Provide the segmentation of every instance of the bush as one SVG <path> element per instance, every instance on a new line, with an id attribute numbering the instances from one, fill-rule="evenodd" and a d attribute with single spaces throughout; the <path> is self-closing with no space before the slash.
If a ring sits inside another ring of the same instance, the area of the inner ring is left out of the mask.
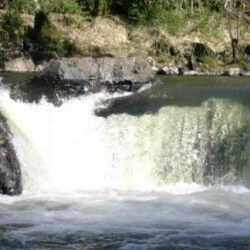
<path id="1" fill-rule="evenodd" d="M 81 8 L 79 4 L 74 0 L 52 0 L 54 1 L 48 0 L 44 0 L 40 2 L 40 4 L 41 10 L 46 13 L 54 12 L 57 13 L 61 13 L 66 14 L 64 13 L 73 14 L 80 14 L 81 12 Z"/>
<path id="2" fill-rule="evenodd" d="M 52 24 L 48 17 L 44 12 L 40 11 L 35 16 L 35 20 L 34 29 L 33 33 L 32 38 L 36 43 L 43 47 L 47 47 L 56 45 L 60 42 L 61 38 L 61 33 L 54 24 Z"/>
<path id="3" fill-rule="evenodd" d="M 20 13 L 25 13 L 34 14 L 36 9 L 36 6 L 34 1 L 28 0 L 9 0 L 7 1 L 5 0 L 4 8 L 8 8 L 10 11 L 14 11 Z"/>
<path id="4" fill-rule="evenodd" d="M 17 47 L 22 46 L 22 39 L 24 34 L 23 23 L 21 18 L 19 14 L 15 12 L 7 12 L 7 13 L 3 15 L 1 20 L 0 21 L 0 41 L 3 47 L 8 48 L 13 48 Z"/>

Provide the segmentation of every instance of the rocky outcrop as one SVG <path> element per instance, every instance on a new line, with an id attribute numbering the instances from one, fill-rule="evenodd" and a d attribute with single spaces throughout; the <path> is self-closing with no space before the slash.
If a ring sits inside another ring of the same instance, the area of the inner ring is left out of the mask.
<path id="1" fill-rule="evenodd" d="M 134 57 L 121 57 L 117 58 L 111 57 L 102 57 L 98 58 L 88 57 L 83 58 L 64 58 L 56 60 L 51 60 L 48 66 L 40 74 L 35 76 L 30 80 L 14 86 L 12 89 L 12 97 L 15 99 L 22 99 L 30 102 L 39 101 L 44 96 L 50 101 L 56 104 L 60 104 L 60 99 L 83 94 L 90 92 L 97 92 L 103 89 L 107 89 L 109 91 L 136 91 L 145 84 L 149 83 L 153 79 L 154 75 L 149 63 L 142 59 Z"/>
<path id="2" fill-rule="evenodd" d="M 17 195 L 21 193 L 22 192 L 21 175 L 21 170 L 15 151 L 11 142 L 11 135 L 6 122 L 5 118 L 0 114 L 0 193 L 10 195 Z"/>

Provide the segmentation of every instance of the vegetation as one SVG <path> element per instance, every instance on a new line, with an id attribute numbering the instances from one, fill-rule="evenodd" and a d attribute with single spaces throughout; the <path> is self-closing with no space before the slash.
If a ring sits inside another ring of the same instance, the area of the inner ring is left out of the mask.
<path id="1" fill-rule="evenodd" d="M 67 34 L 65 34 L 64 26 L 69 26 L 79 31 L 88 21 L 97 20 L 99 16 L 112 19 L 121 22 L 128 29 L 147 29 L 150 41 L 148 46 L 145 50 L 147 54 L 155 57 L 161 61 L 166 61 L 167 57 L 171 59 L 185 61 L 185 60 L 192 61 L 194 57 L 197 62 L 203 63 L 209 65 L 214 65 L 219 61 L 226 63 L 242 63 L 240 52 L 244 53 L 246 46 L 242 49 L 240 43 L 240 28 L 242 25 L 242 21 L 247 19 L 247 14 L 246 10 L 250 10 L 249 0 L 52 0 L 1 0 L 0 5 L 0 47 L 11 49 L 23 46 L 22 42 L 26 45 L 30 44 L 34 47 L 46 51 L 55 51 L 62 55 L 68 56 L 85 54 L 85 51 L 97 54 L 101 53 L 106 45 L 101 48 L 96 43 L 81 46 Z M 231 38 L 230 51 L 228 56 L 228 48 L 216 55 L 202 40 L 212 36 L 218 36 L 218 26 L 223 25 Z M 182 52 L 169 41 L 168 36 L 180 37 L 183 29 L 187 29 L 187 32 L 199 34 L 201 39 L 197 42 L 194 41 L 190 42 L 188 51 L 185 47 Z M 21 14 L 30 14 L 35 16 L 34 23 L 34 27 L 25 27 Z M 136 44 L 136 40 L 141 39 L 140 35 L 136 35 L 131 32 L 128 37 Z M 62 16 L 61 20 L 62 28 L 55 24 L 55 20 L 58 16 Z M 224 11 L 227 5 L 228 10 Z"/>
<path id="2" fill-rule="evenodd" d="M 18 15 L 14 12 L 6 12 L 8 13 L 4 13 L 0 19 L 0 42 L 4 48 L 16 48 L 20 47 L 24 33 L 23 24 L 22 20 L 19 15 Z"/>

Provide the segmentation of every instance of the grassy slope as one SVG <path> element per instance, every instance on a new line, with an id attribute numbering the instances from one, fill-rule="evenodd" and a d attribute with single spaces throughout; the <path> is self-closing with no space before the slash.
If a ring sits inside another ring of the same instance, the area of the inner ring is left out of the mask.
<path id="1" fill-rule="evenodd" d="M 231 42 L 227 28 L 227 21 L 222 15 L 214 13 L 203 13 L 191 17 L 182 12 L 175 12 L 168 15 L 164 25 L 156 24 L 149 26 L 132 26 L 122 21 L 118 18 L 113 16 L 109 16 L 105 18 L 101 17 L 94 19 L 92 17 L 75 15 L 50 14 L 50 20 L 61 30 L 64 37 L 75 44 L 84 54 L 96 54 L 129 55 L 153 56 L 159 63 L 165 63 L 172 60 L 183 60 L 183 54 L 191 48 L 192 43 L 202 43 L 207 45 L 210 49 L 216 53 L 226 51 L 229 56 L 231 52 Z M 240 46 L 243 47 L 250 43 L 250 27 L 242 23 L 240 33 Z M 29 15 L 22 15 L 25 25 L 33 25 L 33 17 Z M 180 53 L 174 57 L 169 54 L 169 47 Z M 209 58 L 206 62 L 217 67 L 219 62 L 214 63 Z"/>
<path id="2" fill-rule="evenodd" d="M 193 42 L 199 42 L 207 44 L 210 48 L 216 52 L 222 51 L 226 48 L 230 48 L 230 39 L 227 28 L 227 20 L 218 14 L 202 14 L 192 18 L 184 17 L 183 13 L 177 13 L 178 18 L 175 21 L 173 16 L 165 25 L 139 26 L 130 26 L 124 23 L 115 17 L 101 18 L 94 19 L 90 18 L 85 18 L 77 16 L 71 16 L 66 18 L 61 15 L 52 15 L 52 19 L 57 26 L 62 30 L 65 36 L 82 46 L 89 48 L 96 46 L 105 51 L 117 49 L 126 53 L 140 53 L 147 54 L 150 50 L 155 42 L 160 40 L 176 47 L 182 50 Z M 240 41 L 241 45 L 250 44 L 250 28 L 246 25 L 241 25 L 241 37 Z M 66 19 L 72 19 L 69 21 Z"/>

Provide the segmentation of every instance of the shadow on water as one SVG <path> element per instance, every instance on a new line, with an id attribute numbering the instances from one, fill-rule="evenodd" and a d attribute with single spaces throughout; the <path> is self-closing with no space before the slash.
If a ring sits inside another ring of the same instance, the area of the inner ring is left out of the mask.
<path id="1" fill-rule="evenodd" d="M 135 116 L 147 114 L 153 114 L 158 112 L 161 107 L 168 106 L 180 106 L 178 107 L 187 106 L 192 107 L 201 106 L 202 103 L 210 98 L 214 98 L 231 99 L 239 102 L 244 105 L 250 106 L 250 78 L 244 77 L 237 78 L 227 77 L 181 77 L 175 76 L 173 77 L 162 77 L 158 78 L 155 84 L 149 89 L 130 96 L 122 97 L 111 100 L 107 108 L 104 108 L 96 110 L 96 115 L 104 117 L 114 114 L 119 114 L 124 113 Z"/>

